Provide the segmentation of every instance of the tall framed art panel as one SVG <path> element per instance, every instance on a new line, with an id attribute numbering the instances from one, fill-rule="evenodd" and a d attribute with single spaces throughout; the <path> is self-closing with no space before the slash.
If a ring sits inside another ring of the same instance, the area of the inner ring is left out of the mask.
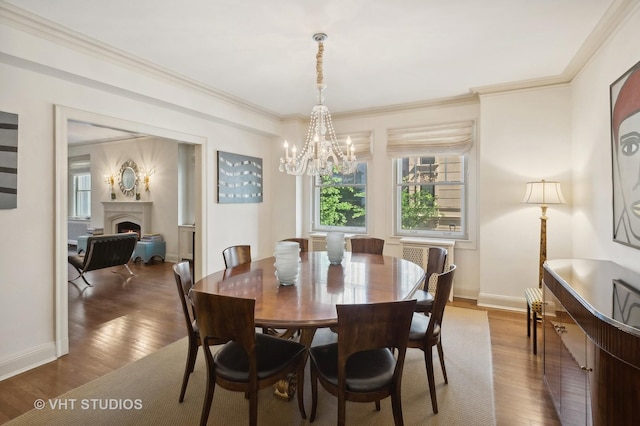
<path id="1" fill-rule="evenodd" d="M 612 159 L 613 207 L 613 240 L 640 249 L 640 61 L 625 73 L 610 86 L 611 135 Z"/>

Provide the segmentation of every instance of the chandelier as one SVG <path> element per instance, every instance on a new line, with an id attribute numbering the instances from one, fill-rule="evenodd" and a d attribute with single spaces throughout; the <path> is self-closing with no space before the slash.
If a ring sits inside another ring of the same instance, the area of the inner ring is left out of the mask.
<path id="1" fill-rule="evenodd" d="M 312 37 L 318 44 L 318 52 L 316 56 L 316 64 L 318 99 L 318 104 L 312 109 L 309 127 L 302 150 L 298 153 L 295 145 L 289 150 L 288 141 L 284 142 L 285 156 L 280 158 L 279 171 L 294 175 L 301 175 L 305 173 L 311 176 L 324 176 L 333 174 L 334 167 L 344 174 L 349 174 L 355 172 L 357 164 L 355 154 L 355 149 L 351 142 L 351 137 L 347 138 L 344 152 L 339 146 L 328 108 L 323 104 L 324 100 L 322 93 L 326 86 L 323 81 L 322 63 L 324 47 L 323 42 L 327 39 L 327 35 L 319 32 Z"/>

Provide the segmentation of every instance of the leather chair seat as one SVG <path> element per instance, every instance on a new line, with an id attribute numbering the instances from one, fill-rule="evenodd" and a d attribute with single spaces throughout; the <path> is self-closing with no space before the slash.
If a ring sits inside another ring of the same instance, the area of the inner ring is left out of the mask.
<path id="1" fill-rule="evenodd" d="M 286 364 L 290 363 L 292 358 L 297 357 L 306 350 L 305 346 L 299 343 L 264 334 L 256 334 L 256 351 L 258 380 L 271 376 L 283 368 Z M 230 341 L 221 348 L 214 356 L 214 360 L 216 367 L 216 375 L 230 381 L 247 382 L 249 378 L 249 367 L 248 356 L 244 349 L 236 342 Z"/>
<path id="2" fill-rule="evenodd" d="M 411 297 L 417 299 L 416 308 L 416 312 L 420 312 L 427 313 L 431 312 L 432 307 L 434 299 L 432 294 L 427 291 L 419 289 L 414 293 L 415 294 Z"/>
<path id="3" fill-rule="evenodd" d="M 426 316 L 418 313 L 414 313 L 410 327 L 409 340 L 419 340 L 424 339 L 430 320 L 430 316 Z M 434 338 L 440 336 L 440 325 L 436 324 L 434 327 L 433 334 Z"/>
<path id="4" fill-rule="evenodd" d="M 348 359 L 346 367 L 346 384 L 347 390 L 355 392 L 369 392 L 387 386 L 392 379 L 396 362 L 394 356 L 388 348 L 363 351 L 356 353 Z M 310 348 L 310 355 L 316 362 L 319 374 L 332 384 L 338 386 L 337 366 L 338 348 L 338 344 L 331 344 L 329 345 L 314 347 Z"/>

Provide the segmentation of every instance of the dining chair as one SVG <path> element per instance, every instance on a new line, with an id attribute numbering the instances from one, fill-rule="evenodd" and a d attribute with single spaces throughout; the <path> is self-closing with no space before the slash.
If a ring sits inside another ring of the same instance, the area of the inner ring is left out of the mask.
<path id="1" fill-rule="evenodd" d="M 188 261 L 184 261 L 173 265 L 173 271 L 176 283 L 180 301 L 186 323 L 188 335 L 188 351 L 182 385 L 179 398 L 179 402 L 183 402 L 190 375 L 194 370 L 198 349 L 201 344 L 201 341 L 196 320 L 194 309 L 189 295 L 193 282 Z"/>
<path id="2" fill-rule="evenodd" d="M 288 238 L 281 241 L 283 241 L 298 242 L 300 246 L 301 252 L 307 252 L 308 250 L 308 239 L 304 238 Z"/>
<path id="3" fill-rule="evenodd" d="M 251 262 L 251 249 L 250 245 L 237 245 L 228 247 L 222 251 L 226 269 L 230 268 L 246 263 Z"/>
<path id="4" fill-rule="evenodd" d="M 444 312 L 452 286 L 456 265 L 451 265 L 449 270 L 437 276 L 436 290 L 431 313 L 427 316 L 417 312 L 413 314 L 407 347 L 420 349 L 424 352 L 424 356 L 431 398 L 432 408 L 434 413 L 438 413 L 433 364 L 432 347 L 437 345 L 437 349 L 445 384 L 449 383 L 448 382 L 445 366 L 443 349 L 441 338 L 441 330 Z"/>
<path id="5" fill-rule="evenodd" d="M 244 392 L 249 401 L 249 424 L 253 426 L 257 425 L 258 391 L 274 384 L 295 371 L 297 378 L 297 389 L 299 410 L 302 418 L 306 418 L 303 402 L 303 377 L 306 346 L 294 341 L 255 332 L 255 299 L 246 299 L 199 292 L 192 292 L 207 368 L 207 380 L 205 398 L 202 411 L 200 424 L 203 426 L 207 423 L 216 385 L 231 391 Z M 224 345 L 213 355 L 209 347 L 213 345 Z"/>
<path id="6" fill-rule="evenodd" d="M 432 308 L 434 297 L 429 291 L 429 286 L 432 281 L 437 281 L 437 275 L 445 272 L 446 262 L 448 252 L 447 249 L 440 247 L 428 247 L 427 267 L 425 273 L 425 278 L 423 288 L 417 290 L 412 297 L 417 300 L 416 308 L 416 312 L 429 313 Z"/>
<path id="7" fill-rule="evenodd" d="M 232 268 L 252 261 L 251 254 L 251 249 L 250 245 L 239 245 L 235 246 L 230 246 L 222 251 L 226 269 Z M 262 328 L 263 333 L 268 333 L 276 336 L 283 337 L 287 331 L 283 332 L 265 327 Z"/>
<path id="8" fill-rule="evenodd" d="M 313 346 L 309 349 L 312 399 L 311 423 L 315 420 L 318 396 L 318 381 L 330 393 L 338 398 L 338 425 L 344 425 L 346 416 L 346 401 L 359 402 L 375 402 L 376 409 L 380 412 L 380 399 L 391 396 L 394 425 L 403 425 L 401 401 L 401 382 L 410 325 L 415 306 L 415 299 L 406 301 L 368 304 L 337 305 L 338 329 L 338 343 L 321 346 Z M 397 358 L 393 353 L 397 349 Z"/>
<path id="9" fill-rule="evenodd" d="M 352 253 L 366 253 L 382 255 L 385 242 L 385 240 L 377 238 L 369 237 L 355 237 L 350 240 L 351 244 L 351 249 Z"/>

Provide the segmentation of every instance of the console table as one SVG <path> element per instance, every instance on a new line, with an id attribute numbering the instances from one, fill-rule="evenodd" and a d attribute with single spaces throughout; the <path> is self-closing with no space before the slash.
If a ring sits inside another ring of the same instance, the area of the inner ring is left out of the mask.
<path id="1" fill-rule="evenodd" d="M 559 259 L 545 261 L 544 268 L 543 304 L 544 377 L 562 424 L 597 425 L 634 425 L 640 415 L 640 275 L 609 261 L 581 259 Z"/>

